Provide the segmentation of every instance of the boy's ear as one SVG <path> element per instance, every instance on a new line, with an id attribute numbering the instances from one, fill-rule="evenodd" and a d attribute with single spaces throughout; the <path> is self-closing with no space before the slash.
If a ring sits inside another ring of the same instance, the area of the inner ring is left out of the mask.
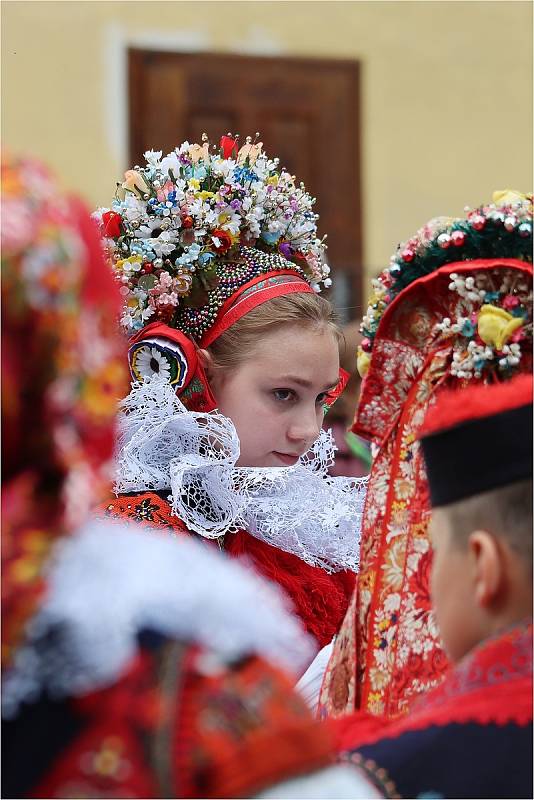
<path id="1" fill-rule="evenodd" d="M 491 606 L 500 593 L 505 575 L 502 551 L 496 538 L 484 530 L 474 530 L 468 538 L 468 547 L 473 569 L 473 576 L 476 604 L 483 608 Z"/>

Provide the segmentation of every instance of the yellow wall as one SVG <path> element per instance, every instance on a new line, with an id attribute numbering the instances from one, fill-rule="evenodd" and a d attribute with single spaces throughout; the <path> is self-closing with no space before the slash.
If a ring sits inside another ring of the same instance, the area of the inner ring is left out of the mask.
<path id="1" fill-rule="evenodd" d="M 36 153 L 56 168 L 66 185 L 83 193 L 93 205 L 108 205 L 116 181 L 126 167 L 125 47 L 135 44 L 171 49 L 350 58 L 360 59 L 362 66 L 364 256 L 369 275 L 386 265 L 394 246 L 434 214 L 459 214 L 465 204 L 473 205 L 488 198 L 494 188 L 515 187 L 528 190 L 532 174 L 532 7 L 530 2 L 440 2 L 306 2 L 84 2 L 9 2 L 2 3 L 3 148 Z"/>

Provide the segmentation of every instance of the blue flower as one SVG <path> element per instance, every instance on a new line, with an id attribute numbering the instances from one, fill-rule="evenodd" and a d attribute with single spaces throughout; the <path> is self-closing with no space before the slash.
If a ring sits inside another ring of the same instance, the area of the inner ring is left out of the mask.
<path id="1" fill-rule="evenodd" d="M 198 260 L 200 264 L 201 266 L 210 262 L 215 258 L 215 254 L 214 253 L 210 251 L 206 251 L 199 256 Z"/>
<path id="2" fill-rule="evenodd" d="M 280 237 L 280 234 L 276 232 L 265 231 L 261 233 L 261 237 L 267 244 L 271 245 L 275 245 L 278 241 Z"/>
<path id="3" fill-rule="evenodd" d="M 519 306 L 514 307 L 511 311 L 512 316 L 517 317 L 521 317 L 525 319 L 528 319 L 528 312 L 526 308 Z"/>
<path id="4" fill-rule="evenodd" d="M 237 182 L 242 183 L 248 182 L 255 180 L 257 177 L 256 173 L 252 170 L 246 167 L 239 167 L 234 170 L 234 178 Z"/>
<path id="5" fill-rule="evenodd" d="M 490 304 L 495 302 L 499 300 L 500 294 L 499 292 L 487 292 L 485 296 L 484 297 L 484 302 L 486 303 L 490 303 Z"/>
<path id="6" fill-rule="evenodd" d="M 201 164 L 193 165 L 192 172 L 192 177 L 201 180 L 206 177 L 207 172 L 206 171 L 205 166 Z"/>

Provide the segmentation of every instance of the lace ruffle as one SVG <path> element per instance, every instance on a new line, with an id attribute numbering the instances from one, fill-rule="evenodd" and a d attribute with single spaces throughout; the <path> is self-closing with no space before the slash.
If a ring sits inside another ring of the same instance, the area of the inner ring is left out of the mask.
<path id="1" fill-rule="evenodd" d="M 214 538 L 243 529 L 262 541 L 298 556 L 307 563 L 331 571 L 358 569 L 360 529 L 367 479 L 329 477 L 328 469 L 333 460 L 335 448 L 330 432 L 322 431 L 311 450 L 293 467 L 255 468 L 236 467 L 240 449 L 237 433 L 231 420 L 218 413 L 206 414 L 188 411 L 168 384 L 157 376 L 135 384 L 123 404 L 123 412 L 120 418 L 117 479 L 114 488 L 117 493 L 170 489 L 172 510 L 190 530 L 206 538 Z"/>

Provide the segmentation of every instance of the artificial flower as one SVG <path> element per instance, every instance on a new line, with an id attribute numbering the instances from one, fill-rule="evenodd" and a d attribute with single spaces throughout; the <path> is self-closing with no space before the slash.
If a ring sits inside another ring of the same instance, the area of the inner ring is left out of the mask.
<path id="1" fill-rule="evenodd" d="M 125 180 L 122 184 L 122 188 L 135 193 L 136 192 L 144 194 L 149 192 L 149 187 L 148 185 L 140 173 L 135 170 L 127 170 L 124 175 Z"/>
<path id="2" fill-rule="evenodd" d="M 263 142 L 252 143 L 250 137 L 247 137 L 246 143 L 240 149 L 237 156 L 237 163 L 241 165 L 248 159 L 250 165 L 254 165 L 262 150 Z"/>
<path id="3" fill-rule="evenodd" d="M 230 135 L 223 135 L 220 140 L 220 146 L 222 150 L 222 155 L 225 160 L 230 158 L 237 153 L 237 139 Z"/>
<path id="4" fill-rule="evenodd" d="M 516 190 L 506 189 L 505 190 L 495 191 L 493 194 L 492 199 L 494 204 L 501 206 L 511 205 L 529 200 L 528 196 Z"/>
<path id="5" fill-rule="evenodd" d="M 293 178 L 261 150 L 261 143 L 253 144 L 249 137 L 238 161 L 236 137 L 222 137 L 220 152 L 210 152 L 208 142 L 198 145 L 185 143 L 163 158 L 160 151 L 146 151 L 147 167 L 127 171 L 110 209 L 99 209 L 94 216 L 100 221 L 102 234 L 108 238 L 108 245 L 123 292 L 125 307 L 121 322 L 129 332 L 137 331 L 151 315 L 161 321 L 166 320 L 183 297 L 193 292 L 198 282 L 203 286 L 202 273 L 213 273 L 213 259 L 230 251 L 236 245 L 254 246 L 262 237 L 262 249 L 278 250 L 277 244 L 284 244 L 279 251 L 303 270 L 313 289 L 319 291 L 328 274 L 324 269 L 324 246 L 317 237 L 316 216 L 313 212 L 314 199 L 300 186 L 296 188 Z M 158 276 L 164 264 L 176 284 L 163 287 L 139 282 L 140 273 Z"/>
<path id="6" fill-rule="evenodd" d="M 190 145 L 188 152 L 190 157 L 193 164 L 197 164 L 201 160 L 207 162 L 209 161 L 209 143 L 205 142 L 202 146 L 196 144 Z"/>
<path id="7" fill-rule="evenodd" d="M 219 228 L 212 231 L 212 240 L 214 249 L 218 253 L 223 253 L 227 251 L 232 245 L 232 237 L 228 232 Z"/>
<path id="8" fill-rule="evenodd" d="M 367 372 L 369 368 L 370 362 L 370 358 L 369 354 L 364 351 L 361 347 L 358 347 L 357 356 L 357 366 L 358 372 L 361 378 L 363 378 Z"/>
<path id="9" fill-rule="evenodd" d="M 105 237 L 116 238 L 120 236 L 121 230 L 121 222 L 122 220 L 121 215 L 113 211 L 107 211 L 102 214 L 103 230 L 103 234 Z"/>
<path id="10" fill-rule="evenodd" d="M 498 351 L 501 351 L 504 345 L 518 328 L 522 325 L 524 321 L 522 317 L 514 317 L 502 308 L 491 305 L 483 305 L 480 310 L 478 317 L 478 334 L 481 340 L 486 344 L 493 347 Z"/>

